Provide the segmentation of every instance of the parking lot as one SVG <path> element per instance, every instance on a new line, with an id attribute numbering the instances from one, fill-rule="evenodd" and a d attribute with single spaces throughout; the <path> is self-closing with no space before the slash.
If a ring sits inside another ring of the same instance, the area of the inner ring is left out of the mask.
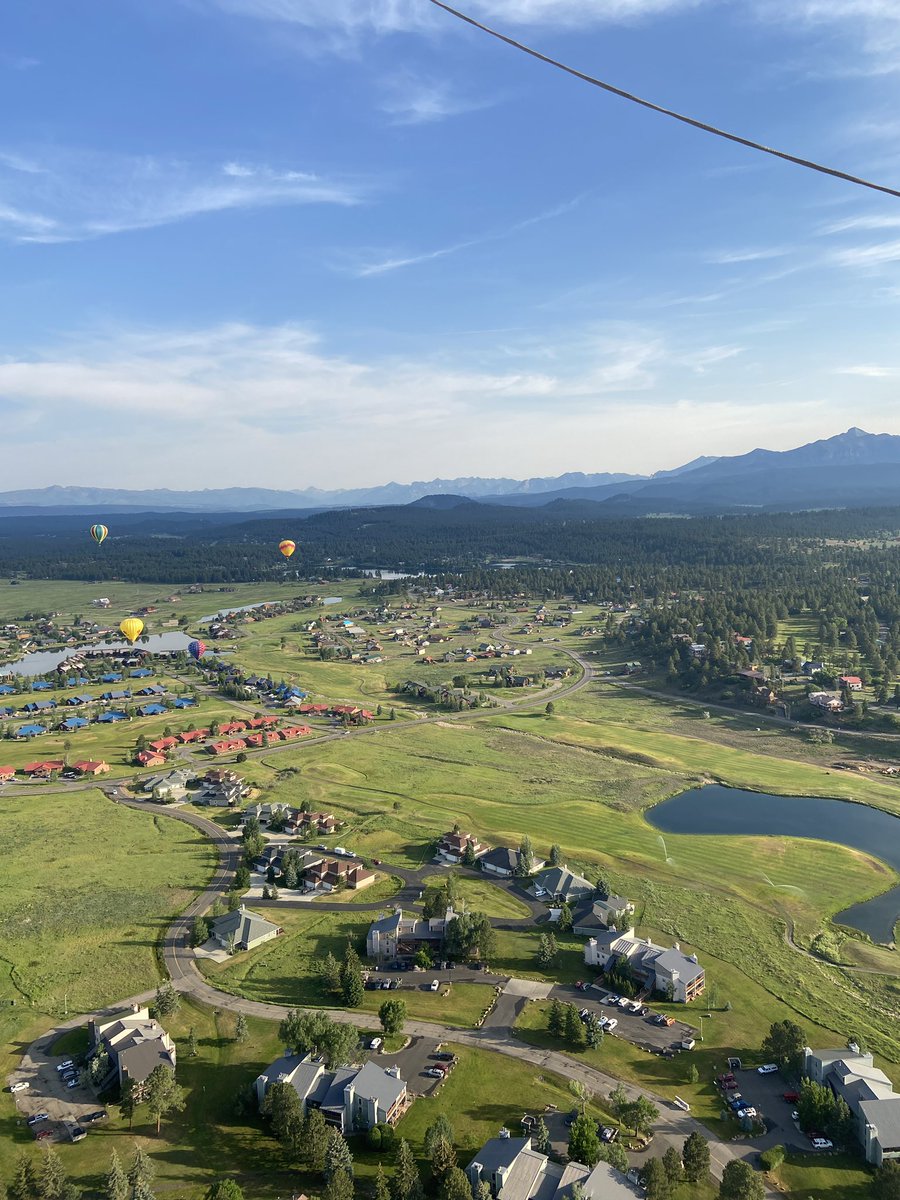
<path id="1" fill-rule="evenodd" d="M 680 1053 L 682 1038 L 690 1036 L 697 1038 L 698 1034 L 693 1026 L 677 1020 L 672 1026 L 664 1026 L 654 1023 L 656 1012 L 651 1008 L 646 1016 L 639 1016 L 608 1003 L 607 999 L 611 994 L 602 988 L 590 987 L 586 990 L 577 990 L 574 985 L 553 987 L 551 997 L 566 1003 L 573 1003 L 581 1010 L 586 1008 L 597 1017 L 605 1017 L 617 1020 L 614 1035 L 657 1053 Z"/>
<path id="2" fill-rule="evenodd" d="M 90 1124 L 84 1121 L 87 1116 L 102 1109 L 92 1091 L 80 1085 L 68 1090 L 56 1067 L 68 1058 L 64 1055 L 51 1055 L 46 1045 L 40 1045 L 24 1056 L 19 1068 L 7 1078 L 7 1086 L 23 1082 L 29 1083 L 27 1089 L 14 1093 L 13 1097 L 21 1122 L 25 1123 L 30 1116 L 45 1112 L 48 1118 L 33 1127 L 36 1136 L 49 1130 L 51 1137 L 45 1140 L 70 1141 L 67 1125 L 76 1126 L 81 1120 L 83 1129 L 90 1130 Z"/>
<path id="3" fill-rule="evenodd" d="M 427 1070 L 434 1068 L 437 1062 L 436 1056 L 440 1044 L 430 1039 L 414 1037 L 405 1048 L 395 1053 L 370 1052 L 368 1056 L 371 1061 L 384 1068 L 399 1066 L 401 1077 L 406 1081 L 409 1091 L 418 1095 L 430 1095 L 443 1080 L 425 1074 Z"/>
<path id="4" fill-rule="evenodd" d="M 734 1071 L 737 1086 L 744 1100 L 760 1114 L 766 1126 L 766 1134 L 752 1141 L 762 1151 L 773 1145 L 780 1144 L 805 1152 L 811 1152 L 811 1144 L 790 1116 L 797 1104 L 784 1101 L 784 1093 L 795 1091 L 795 1084 L 788 1082 L 781 1071 L 766 1075 L 760 1075 L 755 1067 Z"/>

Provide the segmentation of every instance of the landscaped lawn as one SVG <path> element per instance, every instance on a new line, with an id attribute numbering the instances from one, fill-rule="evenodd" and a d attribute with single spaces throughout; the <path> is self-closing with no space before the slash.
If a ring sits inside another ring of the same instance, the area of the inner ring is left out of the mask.
<path id="1" fill-rule="evenodd" d="M 788 1192 L 792 1200 L 865 1200 L 872 1195 L 872 1173 L 865 1165 L 859 1156 L 835 1154 L 819 1155 L 811 1154 L 790 1154 L 782 1165 L 775 1173 L 775 1177 Z"/>
<path id="2" fill-rule="evenodd" d="M 467 908 L 496 918 L 527 918 L 530 914 L 530 908 L 508 890 L 494 883 L 486 876 L 482 879 L 458 872 L 453 872 L 456 880 L 459 893 L 466 903 Z M 438 886 L 446 880 L 448 872 L 426 877 L 425 886 Z"/>
<path id="3" fill-rule="evenodd" d="M 544 979 L 558 983 L 573 983 L 586 976 L 583 952 L 584 939 L 560 933 L 551 926 L 542 926 L 536 928 L 520 930 L 498 930 L 496 934 L 497 940 L 497 949 L 490 962 L 490 969 L 497 974 L 506 974 L 523 978 Z M 541 933 L 550 930 L 558 940 L 559 952 L 554 962 L 548 967 L 542 967 L 536 959 Z"/>

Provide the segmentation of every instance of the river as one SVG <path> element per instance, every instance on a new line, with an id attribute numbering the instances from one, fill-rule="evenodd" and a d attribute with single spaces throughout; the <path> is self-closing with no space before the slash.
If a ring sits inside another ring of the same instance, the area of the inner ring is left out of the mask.
<path id="1" fill-rule="evenodd" d="M 667 834 L 794 837 L 828 841 L 871 854 L 900 872 L 900 818 L 866 805 L 822 797 L 779 796 L 713 785 L 682 793 L 651 808 L 645 815 L 651 825 Z M 900 916 L 900 888 L 899 884 L 882 895 L 850 907 L 834 917 L 835 922 L 861 930 L 877 942 L 890 944 L 894 939 L 894 927 Z M 788 880 L 790 884 L 802 886 L 802 880 Z"/>

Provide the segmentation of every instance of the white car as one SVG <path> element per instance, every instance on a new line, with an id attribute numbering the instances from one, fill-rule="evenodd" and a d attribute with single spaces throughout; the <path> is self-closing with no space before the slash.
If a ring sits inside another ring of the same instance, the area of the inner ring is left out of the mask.
<path id="1" fill-rule="evenodd" d="M 757 1072 L 762 1075 L 766 1075 L 776 1073 L 779 1069 L 777 1064 L 771 1063 L 762 1065 L 757 1068 Z"/>
<path id="2" fill-rule="evenodd" d="M 26 1090 L 30 1087 L 29 1082 L 21 1081 L 11 1085 L 9 1089 L 11 1093 L 17 1093 Z"/>
<path id="3" fill-rule="evenodd" d="M 833 1148 L 833 1142 L 827 1138 L 819 1137 L 815 1137 L 810 1141 L 814 1150 L 829 1150 Z"/>
<path id="4" fill-rule="evenodd" d="M 369 1044 L 369 1048 L 376 1051 L 380 1049 L 383 1044 L 383 1039 L 379 1036 L 377 1036 L 372 1038 Z"/>
<path id="5" fill-rule="evenodd" d="M 618 1023 L 617 1019 L 612 1018 L 606 1021 L 604 1028 L 606 1032 L 610 1032 L 616 1028 Z"/>
<path id="6" fill-rule="evenodd" d="M 440 982 L 436 979 L 431 982 L 430 989 L 433 993 L 439 990 Z"/>

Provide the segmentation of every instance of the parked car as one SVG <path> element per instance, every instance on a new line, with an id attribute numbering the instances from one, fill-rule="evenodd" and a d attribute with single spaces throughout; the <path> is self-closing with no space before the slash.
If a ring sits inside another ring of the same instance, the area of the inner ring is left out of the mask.
<path id="1" fill-rule="evenodd" d="M 400 988 L 400 981 L 397 979 L 390 979 L 390 990 L 396 990 Z"/>
<path id="2" fill-rule="evenodd" d="M 607 1020 L 604 1028 L 606 1032 L 610 1032 L 616 1028 L 618 1023 L 617 1019 L 613 1018 Z"/>
<path id="3" fill-rule="evenodd" d="M 79 1086 L 79 1081 L 77 1077 L 73 1078 L 67 1079 L 65 1085 L 67 1089 L 71 1090 Z"/>
<path id="4" fill-rule="evenodd" d="M 794 1122 L 799 1121 L 799 1111 L 794 1109 L 791 1113 L 791 1118 Z"/>
<path id="5" fill-rule="evenodd" d="M 443 1071 L 442 1071 L 436 1067 L 433 1067 L 425 1069 L 424 1074 L 427 1076 L 435 1078 L 443 1078 Z"/>
<path id="6" fill-rule="evenodd" d="M 599 1126 L 599 1133 L 602 1141 L 606 1143 L 611 1143 L 615 1141 L 618 1136 L 618 1130 L 616 1127 L 606 1126 Z"/>
<path id="7" fill-rule="evenodd" d="M 766 1075 L 776 1073 L 779 1069 L 777 1064 L 771 1063 L 761 1065 L 757 1068 L 757 1072 L 761 1075 Z"/>
<path id="8" fill-rule="evenodd" d="M 436 1060 L 444 1062 L 455 1062 L 455 1057 L 451 1052 L 442 1051 L 434 1054 L 433 1056 Z"/>
<path id="9" fill-rule="evenodd" d="M 745 1107 L 737 1110 L 737 1115 L 739 1119 L 750 1118 L 758 1115 L 756 1107 L 751 1106 Z"/>
<path id="10" fill-rule="evenodd" d="M 610 993 L 602 1002 L 611 1006 L 617 1006 L 619 1002 L 620 997 L 614 993 Z"/>
<path id="11" fill-rule="evenodd" d="M 795 1091 L 787 1091 L 783 1093 L 783 1098 L 787 1103 L 796 1104 L 799 1100 L 799 1093 Z"/>
<path id="12" fill-rule="evenodd" d="M 46 1112 L 39 1112 L 27 1118 L 27 1124 L 30 1126 L 36 1125 L 42 1121 L 49 1119 L 49 1114 Z"/>
<path id="13" fill-rule="evenodd" d="M 439 980 L 436 979 L 431 981 L 430 987 L 430 991 L 434 992 L 438 991 L 440 985 Z"/>
<path id="14" fill-rule="evenodd" d="M 833 1149 L 833 1142 L 829 1139 L 819 1136 L 810 1138 L 813 1149 L 818 1150 L 828 1150 Z"/>
<path id="15" fill-rule="evenodd" d="M 35 1130 L 35 1136 L 36 1140 L 44 1140 L 52 1138 L 52 1131 L 48 1129 Z"/>
<path id="16" fill-rule="evenodd" d="M 58 1072 L 72 1067 L 75 1065 L 74 1060 L 70 1059 L 67 1059 L 59 1063 L 56 1068 Z"/>
<path id="17" fill-rule="evenodd" d="M 371 1039 L 369 1045 L 369 1049 L 377 1051 L 381 1048 L 383 1044 L 383 1040 L 381 1036 L 376 1036 Z"/>
<path id="18" fill-rule="evenodd" d="M 108 1115 L 107 1111 L 105 1110 L 97 1110 L 87 1114 L 79 1118 L 79 1122 L 87 1124 L 107 1119 Z"/>
<path id="19" fill-rule="evenodd" d="M 29 1082 L 24 1081 L 20 1081 L 10 1085 L 9 1091 L 14 1094 L 29 1089 L 30 1085 Z"/>

